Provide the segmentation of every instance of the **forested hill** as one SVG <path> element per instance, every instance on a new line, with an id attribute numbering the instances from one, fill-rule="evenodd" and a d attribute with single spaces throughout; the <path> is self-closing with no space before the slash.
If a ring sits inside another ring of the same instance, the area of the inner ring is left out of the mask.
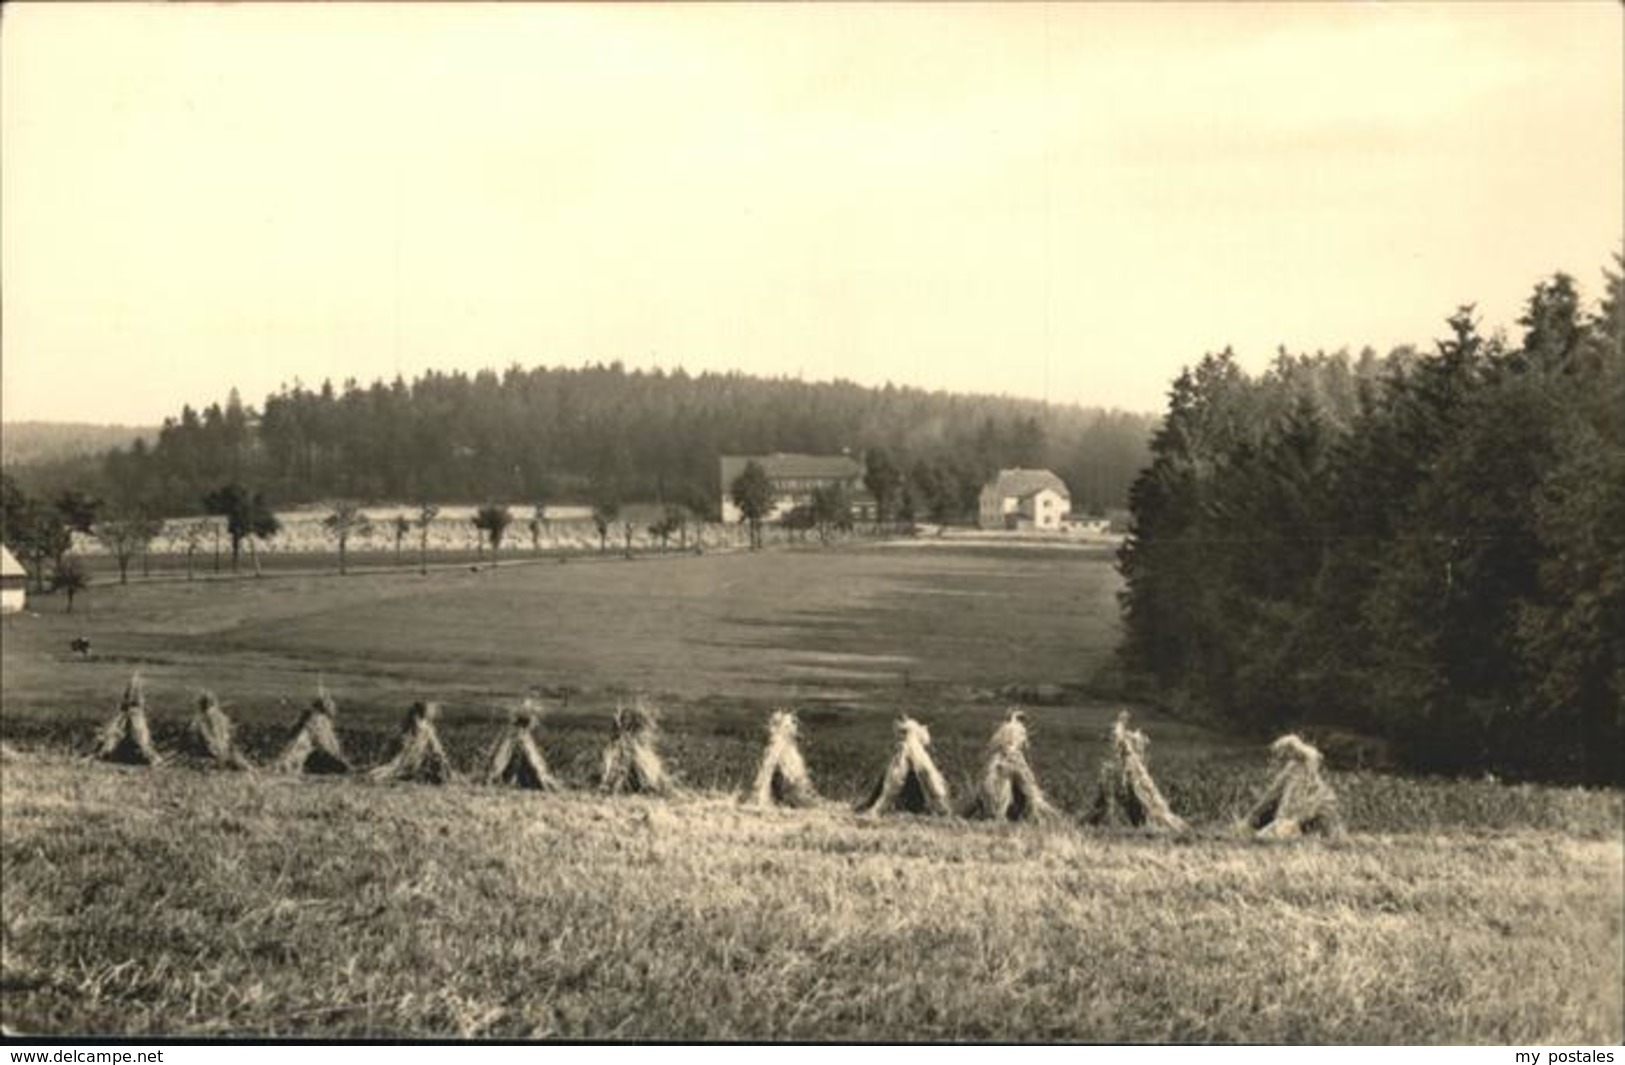
<path id="1" fill-rule="evenodd" d="M 17 470 L 18 480 L 39 493 L 74 488 L 173 514 L 198 510 L 202 495 L 224 483 L 238 481 L 279 506 L 327 499 L 540 502 L 659 499 L 714 513 L 719 499 L 718 456 L 727 453 L 882 451 L 904 477 L 898 502 L 922 520 L 973 516 L 979 486 L 995 468 L 1013 465 L 1048 466 L 1068 481 L 1077 507 L 1098 511 L 1124 506 L 1128 487 L 1145 460 L 1156 417 L 1013 398 L 721 374 L 629 370 L 616 365 L 428 374 L 416 380 L 284 388 L 255 408 L 232 396 L 201 411 L 185 408 L 161 428 L 155 442 L 113 451 L 69 485 L 58 468 L 48 484 Z"/>
<path id="2" fill-rule="evenodd" d="M 138 437 L 152 442 L 158 434 L 157 427 L 141 427 L 87 423 L 22 421 L 5 423 L 0 429 L 0 461 L 6 466 L 33 466 L 98 456 L 116 447 L 129 447 Z"/>

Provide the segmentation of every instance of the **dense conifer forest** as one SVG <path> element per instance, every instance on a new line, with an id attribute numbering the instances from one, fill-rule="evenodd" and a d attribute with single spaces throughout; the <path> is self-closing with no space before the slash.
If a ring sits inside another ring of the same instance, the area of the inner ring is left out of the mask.
<path id="1" fill-rule="evenodd" d="M 1128 486 L 1144 461 L 1154 416 L 1010 398 L 721 374 L 627 370 L 618 363 L 573 369 L 512 367 L 504 372 L 429 373 L 419 379 L 284 387 L 255 409 L 237 396 L 167 419 L 155 438 L 104 455 L 11 470 L 19 485 L 44 498 L 71 488 L 171 515 L 198 512 L 204 495 L 224 483 L 243 483 L 277 506 L 331 499 L 514 503 L 657 500 L 688 505 L 700 514 L 715 514 L 720 498 L 718 456 L 780 451 L 882 453 L 897 475 L 896 517 L 949 521 L 974 516 L 978 487 L 999 466 L 1028 465 L 1053 467 L 1071 486 L 1076 507 L 1097 513 L 1125 506 Z"/>
<path id="2" fill-rule="evenodd" d="M 1483 335 L 1472 307 L 1460 307 L 1432 352 L 1403 350 L 1386 357 L 1285 357 L 1256 377 L 1243 371 L 1229 352 L 1209 356 L 1177 378 L 1148 465 L 1131 490 L 1132 533 L 1122 550 L 1127 663 L 1164 700 L 1252 731 L 1315 720 L 1383 737 L 1418 768 L 1602 782 L 1625 779 L 1625 379 L 1620 272 L 1612 270 L 1597 307 L 1585 308 L 1570 277 L 1556 275 L 1529 296 L 1517 338 Z"/>

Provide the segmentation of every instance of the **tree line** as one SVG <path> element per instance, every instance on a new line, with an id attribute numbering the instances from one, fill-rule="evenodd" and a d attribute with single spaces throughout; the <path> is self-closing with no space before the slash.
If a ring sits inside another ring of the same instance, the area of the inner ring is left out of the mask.
<path id="1" fill-rule="evenodd" d="M 466 374 L 431 372 L 417 379 L 283 387 L 254 409 L 235 393 L 198 411 L 189 406 L 165 422 L 152 443 L 142 439 L 99 457 L 10 470 L 19 483 L 44 498 L 72 488 L 123 505 L 138 504 L 167 516 L 199 513 L 206 495 L 229 483 L 248 486 L 274 507 L 330 500 L 545 503 L 664 502 L 714 517 L 721 497 L 717 459 L 722 454 L 883 452 L 900 473 L 894 511 L 926 520 L 963 520 L 975 515 L 977 490 L 995 469 L 1011 465 L 1048 466 L 1070 483 L 1077 506 L 1097 513 L 1125 506 L 1129 484 L 1144 461 L 1153 416 L 1009 398 L 723 374 L 627 370 L 618 363 L 577 368 L 522 368 Z"/>
<path id="2" fill-rule="evenodd" d="M 1521 338 L 1482 334 L 1472 306 L 1460 307 L 1430 353 L 1404 348 L 1387 356 L 1282 356 L 1260 376 L 1245 374 L 1229 351 L 1206 357 L 1175 380 L 1149 463 L 1130 490 L 1131 532 L 1121 551 L 1126 667 L 1173 705 L 1253 731 L 1314 722 L 1383 737 L 1413 767 L 1615 784 L 1625 778 L 1625 379 L 1620 269 L 1610 269 L 1597 307 L 1586 309 L 1571 278 L 1560 274 L 1536 286 L 1519 321 Z"/>
<path id="3" fill-rule="evenodd" d="M 144 504 L 114 504 L 73 489 L 48 499 L 31 496 L 8 474 L 0 473 L 0 536 L 23 563 L 37 590 L 65 591 L 70 613 L 75 595 L 89 585 L 88 573 L 72 550 L 75 532 L 93 538 L 117 564 L 120 583 L 127 583 L 132 564 L 139 558 L 145 572 L 152 543 L 165 535 L 182 540 L 188 581 L 193 579 L 193 558 L 212 539 L 216 545 L 215 571 L 220 572 L 219 536 L 228 541 L 231 572 L 240 573 L 243 550 L 247 547 L 255 577 L 262 576 L 256 545 L 282 532 L 281 522 L 262 494 L 233 481 L 204 494 L 202 504 L 211 521 L 184 519 L 170 524 Z M 642 529 L 665 553 L 674 537 L 685 551 L 696 516 L 678 504 L 623 509 L 618 502 L 599 502 L 590 514 L 598 533 L 600 554 L 607 551 L 611 530 L 621 533 L 627 557 L 632 556 L 634 536 Z M 537 505 L 525 522 L 506 504 L 488 503 L 477 508 L 469 521 L 476 533 L 477 558 L 490 546 L 492 566 L 499 565 L 502 545 L 516 522 L 529 533 L 532 550 L 538 554 L 549 523 L 545 506 Z M 356 537 L 370 537 L 378 528 L 354 499 L 331 500 L 320 524 L 336 548 L 339 575 L 347 575 L 349 543 Z M 426 500 L 416 506 L 416 518 L 400 513 L 382 523 L 382 531 L 393 539 L 396 565 L 401 563 L 406 539 L 417 532 L 419 573 L 428 573 L 429 534 L 442 508 Z M 759 521 L 752 521 L 752 546 L 759 546 Z M 851 528 L 850 513 L 842 528 Z"/>

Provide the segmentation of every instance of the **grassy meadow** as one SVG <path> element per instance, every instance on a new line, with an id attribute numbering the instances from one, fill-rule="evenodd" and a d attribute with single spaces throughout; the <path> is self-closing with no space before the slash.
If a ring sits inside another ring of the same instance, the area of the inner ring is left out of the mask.
<path id="1" fill-rule="evenodd" d="M 1352 834 L 1346 842 L 1259 845 L 1227 830 L 1269 773 L 1260 746 L 1138 710 L 1160 784 L 1197 831 L 1177 841 L 1058 825 L 1012 826 L 907 818 L 864 820 L 849 811 L 888 758 L 892 715 L 908 709 L 930 724 L 941 768 L 962 793 L 1013 690 L 1048 685 L 1029 712 L 1035 769 L 1062 807 L 1085 804 L 1114 706 L 1088 696 L 1116 638 L 1115 577 L 1108 552 L 961 545 L 514 564 L 491 569 L 96 586 L 68 616 L 55 609 L 5 620 L 0 735 L 17 754 L 0 767 L 0 1022 L 13 1032 L 223 1035 L 771 1039 L 1046 1039 L 1128 1041 L 1591 1043 L 1622 1039 L 1622 802 L 1617 793 L 1333 772 Z M 589 786 L 614 703 L 641 691 L 665 708 L 664 752 L 689 790 L 673 802 L 507 793 L 458 783 L 443 788 L 109 767 L 77 760 L 133 668 L 144 673 L 158 746 L 174 744 L 199 686 L 219 693 L 256 758 L 273 753 L 321 678 L 338 699 L 340 735 L 360 763 L 382 761 L 412 698 L 440 699 L 451 757 L 472 771 L 521 694 L 543 699 L 542 747 L 568 784 Z M 743 808 L 734 798 L 753 770 L 768 708 L 801 710 L 808 763 L 830 805 L 802 813 Z M 81 633 L 94 643 L 85 661 L 67 647 Z"/>

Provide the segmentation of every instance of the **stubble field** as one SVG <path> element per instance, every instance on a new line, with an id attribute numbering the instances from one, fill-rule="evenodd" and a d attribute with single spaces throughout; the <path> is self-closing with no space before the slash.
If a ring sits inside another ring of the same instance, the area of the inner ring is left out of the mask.
<path id="1" fill-rule="evenodd" d="M 1052 705 L 1029 707 L 1037 773 L 1069 813 L 1085 804 L 1113 706 L 1087 695 L 1115 640 L 1115 581 L 1107 554 L 1080 550 L 874 548 L 633 561 L 507 564 L 496 570 L 96 587 L 71 617 L 52 612 L 6 621 L 0 735 L 19 755 L 0 767 L 0 1019 L 12 1032 L 758 1039 L 872 1038 L 1567 1043 L 1621 1039 L 1621 803 L 1618 794 L 1335 772 L 1353 835 L 1341 844 L 1256 845 L 1227 830 L 1268 772 L 1259 746 L 1139 711 L 1160 784 L 1197 831 L 1177 841 L 1058 825 L 1027 827 L 907 818 L 867 821 L 848 811 L 887 759 L 893 713 L 906 709 L 930 723 L 943 769 L 961 792 L 976 772 L 981 746 L 1017 688 Z M 501 793 L 464 783 L 438 788 L 114 768 L 75 760 L 133 668 L 143 670 L 159 747 L 174 743 L 196 688 L 212 686 L 238 721 L 253 756 L 271 755 L 321 679 L 336 696 L 345 746 L 364 765 L 386 757 L 402 710 L 414 697 L 441 699 L 452 758 L 472 771 L 520 694 L 543 699 L 542 747 L 569 785 L 588 787 L 614 703 L 642 691 L 666 708 L 665 753 L 690 790 L 673 802 Z M 806 812 L 752 811 L 733 800 L 760 752 L 764 715 L 775 704 L 801 709 L 809 764 L 830 805 Z M 67 640 L 89 635 L 92 657 L 76 661 Z"/>

